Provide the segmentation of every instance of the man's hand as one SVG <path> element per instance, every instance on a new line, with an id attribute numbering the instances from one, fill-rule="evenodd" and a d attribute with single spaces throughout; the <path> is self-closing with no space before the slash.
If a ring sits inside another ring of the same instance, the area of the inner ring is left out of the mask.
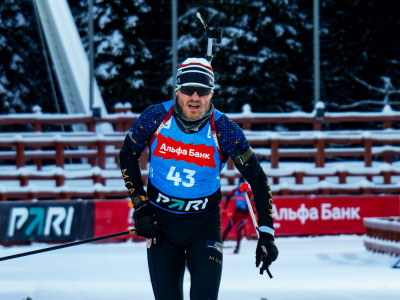
<path id="1" fill-rule="evenodd" d="M 262 264 L 260 270 L 260 274 L 262 274 L 266 270 L 270 277 L 272 278 L 272 275 L 269 273 L 268 268 L 271 264 L 274 260 L 275 261 L 278 256 L 279 251 L 278 250 L 274 242 L 274 239 L 272 235 L 264 232 L 260 232 L 260 237 L 257 244 L 256 253 L 256 267 L 260 267 L 259 266 L 262 261 Z"/>
<path id="2" fill-rule="evenodd" d="M 134 223 L 136 230 L 136 235 L 144 237 L 149 239 L 154 238 L 155 238 L 157 234 L 154 216 L 154 210 L 152 206 L 148 203 L 145 203 L 139 207 L 135 209 L 134 214 Z"/>

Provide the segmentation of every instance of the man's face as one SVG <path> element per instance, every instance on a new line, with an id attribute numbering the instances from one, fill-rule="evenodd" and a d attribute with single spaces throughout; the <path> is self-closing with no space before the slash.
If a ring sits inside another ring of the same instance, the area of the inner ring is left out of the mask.
<path id="1" fill-rule="evenodd" d="M 201 118 L 205 113 L 210 105 L 210 101 L 213 95 L 212 89 L 190 86 L 180 87 L 176 92 L 178 104 L 183 114 L 187 119 L 192 120 L 197 120 Z"/>

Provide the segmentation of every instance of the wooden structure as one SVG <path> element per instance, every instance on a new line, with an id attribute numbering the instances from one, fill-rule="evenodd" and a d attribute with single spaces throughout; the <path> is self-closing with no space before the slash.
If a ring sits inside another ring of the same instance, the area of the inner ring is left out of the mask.
<path id="1" fill-rule="evenodd" d="M 374 252 L 389 254 L 395 256 L 400 256 L 400 217 L 391 217 L 389 218 L 364 218 L 364 224 L 366 231 L 366 239 L 364 240 L 364 244 L 367 249 Z M 392 267 L 397 268 L 400 263 L 400 260 Z"/>
<path id="2" fill-rule="evenodd" d="M 400 156 L 400 131 L 393 127 L 400 119 L 400 112 L 384 113 L 325 113 L 324 118 L 317 118 L 315 113 L 252 113 L 247 106 L 243 112 L 228 114 L 229 117 L 241 126 L 258 157 L 263 163 L 266 174 L 273 183 L 272 190 L 275 195 L 336 194 L 400 194 L 400 167 L 396 164 Z M 0 163 L 7 168 L 0 167 L 0 200 L 19 199 L 65 199 L 126 197 L 126 192 L 118 166 L 118 154 L 126 133 L 139 114 L 131 112 L 131 106 L 119 104 L 115 108 L 115 113 L 99 119 L 83 114 L 67 115 L 45 114 L 40 113 L 4 115 L 0 120 L 0 126 L 27 125 L 31 131 L 14 133 L 6 132 L 0 133 Z M 220 175 L 227 182 L 222 189 L 224 194 L 231 190 L 236 178 L 240 175 L 229 159 L 227 168 Z M 87 130 L 82 132 L 42 131 L 46 126 L 56 124 L 63 125 L 84 124 Z M 275 125 L 301 124 L 302 128 L 309 126 L 309 130 L 288 131 L 276 130 L 258 130 L 253 128 L 264 125 L 270 126 Z M 95 133 L 96 124 L 109 123 L 113 125 L 115 132 L 104 134 Z M 330 124 L 344 124 L 350 121 L 355 129 L 343 129 L 339 130 L 325 129 Z M 148 170 L 148 155 L 147 151 L 141 156 L 141 169 L 146 178 Z M 86 189 L 67 188 L 71 183 L 84 180 L 87 184 Z M 86 161 L 86 169 L 75 173 L 70 167 Z M 35 183 L 46 180 L 53 189 L 47 188 Z M 359 166 L 355 168 L 348 164 L 349 160 L 359 162 Z M 370 129 L 364 130 L 365 124 L 369 124 Z M 333 161 L 342 163 L 330 165 Z"/>

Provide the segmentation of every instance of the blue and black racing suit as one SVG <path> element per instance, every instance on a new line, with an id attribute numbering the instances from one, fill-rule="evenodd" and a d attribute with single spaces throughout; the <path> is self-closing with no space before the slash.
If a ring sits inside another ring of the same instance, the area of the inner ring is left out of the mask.
<path id="1" fill-rule="evenodd" d="M 229 157 L 233 158 L 236 167 L 251 186 L 257 211 L 260 230 L 274 235 L 272 216 L 272 197 L 267 179 L 241 128 L 225 115 L 216 109 L 196 133 L 186 133 L 179 125 L 174 115 L 173 100 L 151 106 L 144 111 L 128 132 L 119 156 L 121 167 L 125 181 L 129 183 L 129 193 L 145 195 L 154 207 L 157 223 L 163 233 L 159 242 L 148 247 L 148 263 L 155 299 L 183 299 L 183 279 L 186 261 L 191 277 L 191 299 L 217 299 L 222 269 L 222 257 L 220 205 L 221 200 L 220 179 L 219 175 Z M 148 145 L 150 160 L 147 187 L 145 192 L 139 165 L 139 156 Z"/>

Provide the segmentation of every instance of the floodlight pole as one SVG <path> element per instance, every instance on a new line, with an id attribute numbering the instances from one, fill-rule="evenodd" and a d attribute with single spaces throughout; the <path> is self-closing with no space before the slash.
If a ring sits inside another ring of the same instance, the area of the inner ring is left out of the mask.
<path id="1" fill-rule="evenodd" d="M 94 98 L 93 78 L 94 74 L 94 47 L 93 36 L 94 32 L 93 15 L 93 0 L 89 0 L 88 10 L 89 10 L 88 32 L 89 46 L 89 110 L 91 111 L 93 110 Z"/>
<path id="2" fill-rule="evenodd" d="M 319 0 L 314 0 L 313 3 L 313 19 L 314 27 L 313 25 L 314 31 L 313 29 L 314 45 L 314 104 L 321 100 L 320 97 L 320 46 L 319 41 L 320 43 L 319 37 L 320 39 L 319 33 L 320 29 L 319 28 Z"/>
<path id="3" fill-rule="evenodd" d="M 172 78 L 174 82 L 176 77 L 177 63 L 177 55 L 178 57 L 177 50 L 177 41 L 178 35 L 177 14 L 177 0 L 173 0 L 172 3 L 172 29 L 171 27 L 172 33 Z M 172 96 L 172 100 L 173 98 L 174 100 L 175 96 L 174 84 L 173 83 Z"/>

